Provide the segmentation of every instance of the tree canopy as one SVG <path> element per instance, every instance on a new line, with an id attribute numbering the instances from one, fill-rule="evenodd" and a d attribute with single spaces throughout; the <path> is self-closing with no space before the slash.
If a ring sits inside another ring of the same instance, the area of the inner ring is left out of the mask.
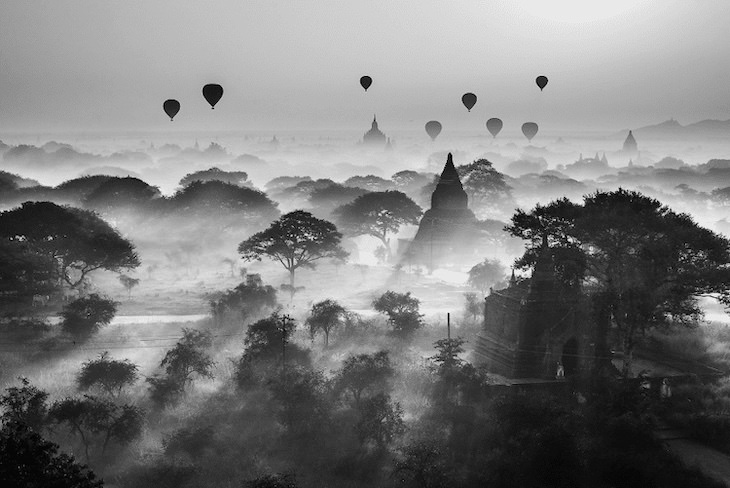
<path id="1" fill-rule="evenodd" d="M 340 245 L 342 235 L 337 230 L 336 226 L 329 221 L 318 219 L 308 212 L 297 210 L 284 215 L 272 223 L 269 228 L 252 236 L 239 244 L 238 251 L 245 261 L 260 260 L 264 257 L 280 262 L 290 274 L 290 286 L 294 287 L 295 279 L 295 271 L 300 268 L 312 268 L 316 266 L 315 261 L 325 258 L 345 259 L 348 254 Z"/>
<path id="2" fill-rule="evenodd" d="M 508 230 L 514 235 L 529 241 L 529 248 L 518 264 L 528 266 L 535 262 L 538 252 L 538 242 L 549 244 L 558 277 L 565 288 L 582 287 L 589 293 L 603 318 L 600 323 L 616 325 L 621 335 L 625 356 L 624 371 L 628 374 L 636 333 L 647 328 L 676 323 L 688 323 L 702 315 L 697 300 L 700 296 L 716 296 L 723 304 L 730 305 L 730 241 L 695 223 L 690 216 L 673 212 L 658 201 L 636 192 L 621 189 L 611 192 L 599 192 L 585 197 L 582 205 L 563 200 L 555 201 L 546 206 L 538 206 L 530 212 L 517 211 Z"/>
<path id="3" fill-rule="evenodd" d="M 136 268 L 140 264 L 134 245 L 93 212 L 71 207 L 62 207 L 50 202 L 26 202 L 20 207 L 0 214 L 0 239 L 15 244 L 25 252 L 50 258 L 55 264 L 54 274 L 56 278 L 63 280 L 72 287 L 78 286 L 90 272 L 100 269 L 117 272 Z"/>
<path id="4" fill-rule="evenodd" d="M 330 331 L 339 325 L 346 313 L 346 309 L 334 300 L 328 299 L 315 303 L 312 307 L 310 315 L 306 322 L 310 328 L 310 334 L 313 339 L 318 330 L 323 332 L 325 339 L 325 347 L 328 347 Z"/>
<path id="5" fill-rule="evenodd" d="M 352 202 L 336 209 L 335 214 L 340 225 L 346 232 L 355 235 L 368 235 L 378 238 L 386 249 L 389 257 L 391 252 L 389 235 L 398 232 L 401 226 L 407 224 L 418 224 L 422 209 L 405 194 L 398 191 L 385 191 L 368 193 L 358 197 Z"/>

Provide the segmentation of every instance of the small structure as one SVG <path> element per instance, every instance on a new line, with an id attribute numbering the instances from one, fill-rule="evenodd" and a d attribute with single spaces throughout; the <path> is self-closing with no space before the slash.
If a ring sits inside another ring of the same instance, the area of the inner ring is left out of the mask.
<path id="1" fill-rule="evenodd" d="M 378 125 L 375 114 L 372 124 L 371 129 L 364 134 L 362 143 L 366 145 L 381 146 L 385 147 L 386 141 L 386 137 L 384 133 L 379 130 Z"/>
<path id="2" fill-rule="evenodd" d="M 485 364 L 490 371 L 508 378 L 561 379 L 592 368 L 599 341 L 596 337 L 596 331 L 577 292 L 568 292 L 560 288 L 555 277 L 551 251 L 544 239 L 531 279 L 519 280 L 511 279 L 508 288 L 493 291 L 485 299 L 484 321 L 482 330 L 478 336 L 475 350 L 479 362 Z"/>

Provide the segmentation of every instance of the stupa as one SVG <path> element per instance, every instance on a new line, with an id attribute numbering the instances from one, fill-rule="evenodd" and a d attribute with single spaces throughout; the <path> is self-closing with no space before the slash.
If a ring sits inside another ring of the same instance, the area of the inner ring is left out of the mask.
<path id="1" fill-rule="evenodd" d="M 413 263 L 426 265 L 431 269 L 442 263 L 455 262 L 454 258 L 472 254 L 476 250 L 479 231 L 477 227 L 477 220 L 474 214 L 468 207 L 468 197 L 462 186 L 458 173 L 453 162 L 452 154 L 450 152 L 437 185 L 431 197 L 431 208 L 426 211 L 420 222 L 418 230 L 406 254 L 406 259 Z"/>
<path id="2" fill-rule="evenodd" d="M 368 145 L 378 145 L 385 146 L 386 142 L 386 137 L 384 133 L 379 130 L 377 121 L 375 115 L 371 127 L 371 129 L 363 135 L 363 144 Z"/>

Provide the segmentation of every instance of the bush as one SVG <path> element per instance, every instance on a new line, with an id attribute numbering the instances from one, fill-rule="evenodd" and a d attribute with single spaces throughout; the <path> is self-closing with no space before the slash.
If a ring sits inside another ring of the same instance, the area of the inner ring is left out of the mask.
<path id="1" fill-rule="evenodd" d="M 63 330 L 78 339 L 83 339 L 87 338 L 96 332 L 103 326 L 109 324 L 116 314 L 118 303 L 114 301 L 96 294 L 91 294 L 86 297 L 80 298 L 65 306 L 61 314 L 62 320 L 61 325 Z"/>

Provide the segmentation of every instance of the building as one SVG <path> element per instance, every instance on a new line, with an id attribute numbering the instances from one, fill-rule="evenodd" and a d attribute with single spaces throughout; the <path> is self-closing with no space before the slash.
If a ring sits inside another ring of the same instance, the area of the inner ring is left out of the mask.
<path id="1" fill-rule="evenodd" d="M 624 142 L 622 151 L 627 154 L 638 154 L 638 146 L 636 141 L 633 135 L 631 130 L 630 130 Z"/>
<path id="2" fill-rule="evenodd" d="M 377 121 L 375 115 L 372 124 L 371 129 L 364 134 L 362 143 L 366 145 L 385 146 L 386 142 L 386 137 L 384 133 L 379 130 Z"/>
<path id="3" fill-rule="evenodd" d="M 477 339 L 475 351 L 479 363 L 485 364 L 490 371 L 511 379 L 556 379 L 559 368 L 566 377 L 593 369 L 597 349 L 603 344 L 597 337 L 597 329 L 589 318 L 583 298 L 578 292 L 569 293 L 561 289 L 556 280 L 550 249 L 544 241 L 531 278 L 518 281 L 513 274 L 508 287 L 501 290 L 490 290 L 490 295 L 485 298 L 484 323 Z"/>
<path id="4" fill-rule="evenodd" d="M 449 153 L 444 168 L 431 198 L 431 208 L 425 212 L 419 224 L 418 230 L 405 255 L 406 261 L 411 264 L 423 264 L 432 270 L 440 264 L 450 264 L 462 257 L 471 257 L 479 250 L 478 242 L 479 232 L 475 215 L 468 207 L 468 197 L 463 188 L 451 154 Z"/>

